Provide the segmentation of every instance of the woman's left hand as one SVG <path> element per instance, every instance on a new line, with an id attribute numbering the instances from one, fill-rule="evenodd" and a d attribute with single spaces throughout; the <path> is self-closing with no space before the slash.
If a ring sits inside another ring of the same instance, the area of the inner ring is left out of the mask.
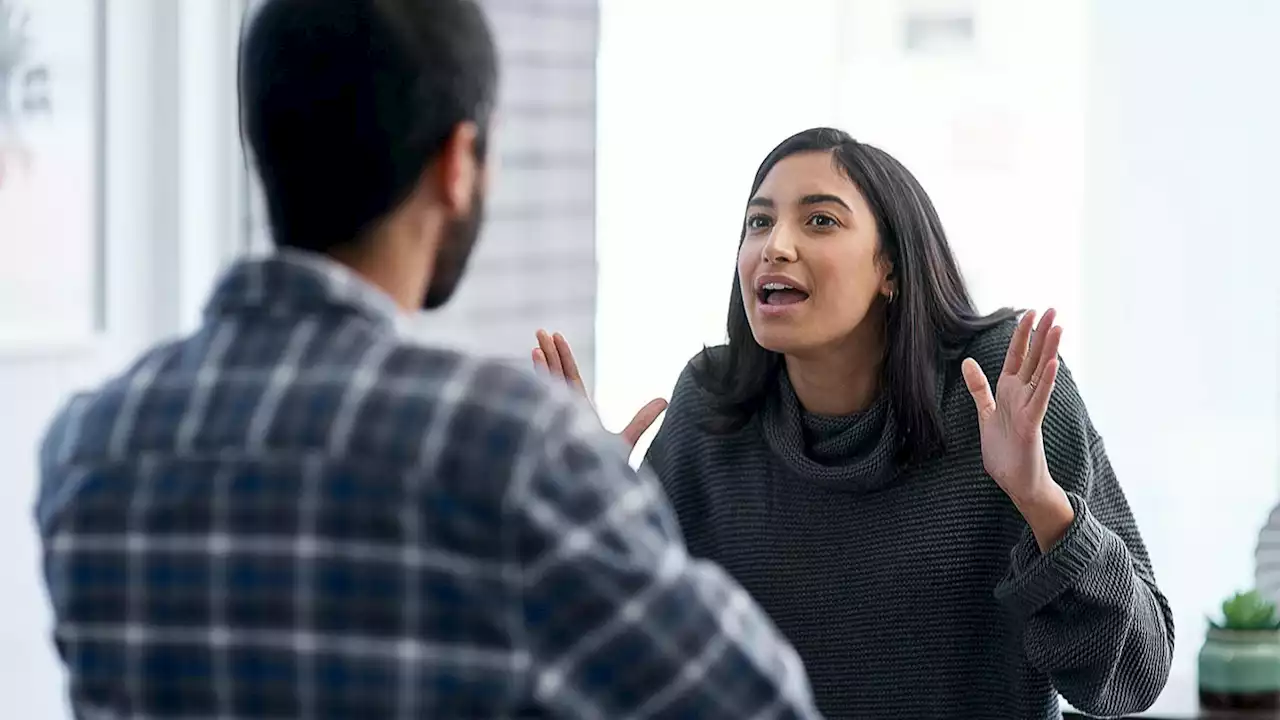
<path id="1" fill-rule="evenodd" d="M 1011 499 L 1028 521 L 1042 550 L 1046 550 L 1060 539 L 1075 517 L 1064 491 L 1051 478 L 1044 450 L 1042 427 L 1059 366 L 1058 351 L 1062 329 L 1054 324 L 1055 310 L 1048 309 L 1033 334 L 1034 311 L 1026 313 L 1021 319 L 1012 337 L 994 396 L 982 368 L 971 357 L 962 364 L 963 375 L 977 408 L 983 462 L 986 470 Z"/>

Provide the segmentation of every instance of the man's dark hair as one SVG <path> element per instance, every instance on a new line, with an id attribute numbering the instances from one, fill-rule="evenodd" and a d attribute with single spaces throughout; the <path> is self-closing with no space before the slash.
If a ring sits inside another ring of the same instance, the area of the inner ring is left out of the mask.
<path id="1" fill-rule="evenodd" d="M 474 121 L 481 129 L 475 150 L 482 161 L 497 82 L 496 52 L 487 22 L 474 0 L 266 0 L 251 20 L 242 40 L 239 74 L 242 128 L 261 178 L 273 239 L 278 246 L 325 252 L 358 242 L 382 219 L 406 200 L 460 123 Z"/>

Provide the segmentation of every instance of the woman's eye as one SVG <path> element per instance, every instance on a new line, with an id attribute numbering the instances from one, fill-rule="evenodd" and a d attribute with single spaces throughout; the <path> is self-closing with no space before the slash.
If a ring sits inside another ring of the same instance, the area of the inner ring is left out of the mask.
<path id="1" fill-rule="evenodd" d="M 839 223 L 834 218 L 829 215 L 821 214 L 815 214 L 810 218 L 809 223 L 817 227 L 826 228 L 836 227 Z"/>
<path id="2" fill-rule="evenodd" d="M 749 230 L 757 230 L 764 229 L 770 226 L 773 221 L 768 216 L 762 215 L 753 215 L 747 218 L 746 225 Z"/>

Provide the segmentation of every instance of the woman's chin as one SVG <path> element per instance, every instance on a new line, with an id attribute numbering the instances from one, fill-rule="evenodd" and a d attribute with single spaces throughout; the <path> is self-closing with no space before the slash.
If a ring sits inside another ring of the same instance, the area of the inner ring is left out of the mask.
<path id="1" fill-rule="evenodd" d="M 753 329 L 753 335 L 757 343 L 764 349 L 771 352 L 782 354 L 788 354 L 807 346 L 801 336 L 793 330 L 779 328 Z"/>

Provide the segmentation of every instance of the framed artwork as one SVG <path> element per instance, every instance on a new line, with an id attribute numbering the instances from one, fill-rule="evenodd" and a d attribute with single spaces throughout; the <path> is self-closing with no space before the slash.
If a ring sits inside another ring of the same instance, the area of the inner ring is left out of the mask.
<path id="1" fill-rule="evenodd" d="M 103 139 L 105 22 L 103 0 L 0 0 L 0 248 L 0 354 L 72 347 L 91 341 L 106 328 L 103 205 Z"/>

